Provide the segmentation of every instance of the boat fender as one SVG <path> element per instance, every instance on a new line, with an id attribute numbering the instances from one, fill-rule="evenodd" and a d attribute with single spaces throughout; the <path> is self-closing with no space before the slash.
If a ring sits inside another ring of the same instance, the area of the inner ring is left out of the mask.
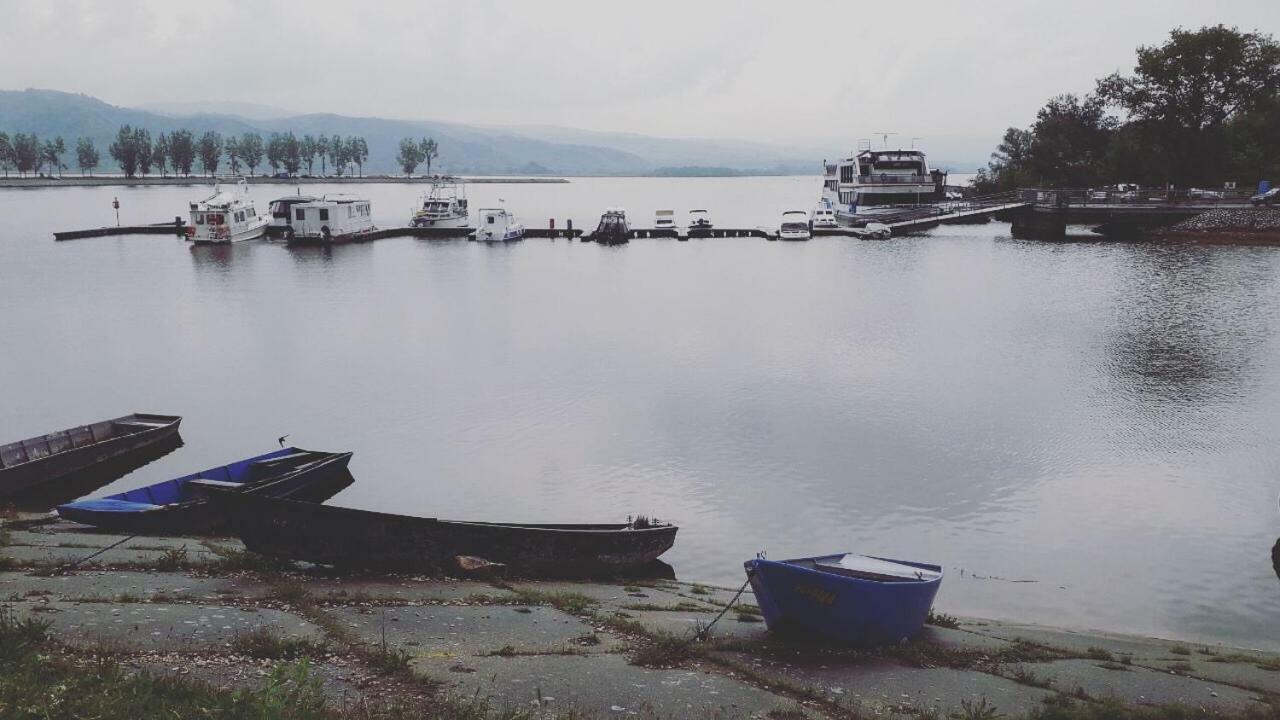
<path id="1" fill-rule="evenodd" d="M 328 240 L 331 236 L 331 232 L 329 226 L 321 226 L 321 234 L 324 239 Z"/>

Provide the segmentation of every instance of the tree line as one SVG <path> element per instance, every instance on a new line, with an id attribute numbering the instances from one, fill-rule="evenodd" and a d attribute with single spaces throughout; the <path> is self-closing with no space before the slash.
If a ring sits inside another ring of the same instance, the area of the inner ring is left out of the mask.
<path id="1" fill-rule="evenodd" d="M 1137 48 L 1137 64 L 1132 75 L 1115 74 L 1098 80 L 1094 91 L 1082 97 L 1070 93 L 1054 97 L 1038 112 L 1035 123 L 1027 129 L 1010 127 L 985 168 L 973 182 L 978 192 L 995 192 L 1021 187 L 1086 187 L 1123 183 L 1184 188 L 1220 186 L 1230 180 L 1247 187 L 1262 179 L 1280 180 L 1280 46 L 1271 36 L 1218 25 L 1194 31 L 1173 30 L 1164 45 Z"/>
<path id="2" fill-rule="evenodd" d="M 369 154 L 367 142 L 360 136 L 296 135 L 292 132 L 272 133 L 265 138 L 254 132 L 228 136 L 212 131 L 198 137 L 189 130 L 181 129 L 154 136 L 145 128 L 122 125 L 108 148 L 108 153 L 128 179 L 158 173 L 164 178 L 171 174 L 189 177 L 199 163 L 199 170 L 207 175 L 216 174 L 221 167 L 237 175 L 243 168 L 253 175 L 265 164 L 274 175 L 282 171 L 296 176 L 305 165 L 307 175 L 313 174 L 315 164 L 319 162 L 322 176 L 331 170 L 339 177 L 353 168 L 362 176 Z M 35 133 L 16 133 L 12 137 L 0 131 L 0 167 L 7 177 L 11 168 L 24 176 L 33 173 L 44 173 L 47 166 L 50 175 L 70 168 L 62 161 L 67 149 L 62 137 L 41 142 Z M 82 174 L 91 174 L 100 165 L 101 157 L 92 140 L 82 136 L 76 140 L 76 163 Z M 431 140 L 431 158 L 439 156 Z"/>

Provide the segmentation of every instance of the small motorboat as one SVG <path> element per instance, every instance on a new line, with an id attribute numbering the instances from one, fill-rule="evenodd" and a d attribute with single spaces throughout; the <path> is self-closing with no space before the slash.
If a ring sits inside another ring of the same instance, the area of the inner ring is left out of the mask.
<path id="1" fill-rule="evenodd" d="M 351 478 L 346 469 L 352 454 L 302 450 L 295 447 L 289 447 L 233 463 L 101 498 L 81 500 L 57 506 L 58 515 L 66 519 L 106 529 L 136 533 L 162 533 L 189 534 L 208 530 L 222 524 L 223 519 L 218 506 L 208 501 L 207 494 L 211 487 L 243 493 L 267 493 L 279 497 L 293 497 L 321 503 L 351 483 Z"/>
<path id="2" fill-rule="evenodd" d="M 0 499 L 26 492 L 43 484 L 155 444 L 177 435 L 181 417 L 177 416 L 133 413 L 129 415 L 60 431 L 0 446 Z"/>
<path id="3" fill-rule="evenodd" d="M 631 235 L 631 229 L 624 210 L 620 208 L 608 208 L 602 216 L 596 230 L 591 239 L 600 244 L 607 245 L 615 245 L 628 243 Z"/>
<path id="4" fill-rule="evenodd" d="M 502 208 L 493 208 L 478 210 L 479 225 L 471 235 L 472 239 L 489 243 L 518 241 L 524 238 L 525 229 L 522 223 L 517 222 L 514 216 Z"/>
<path id="5" fill-rule="evenodd" d="M 469 556 L 507 565 L 512 572 L 521 575 L 576 576 L 619 572 L 647 565 L 673 546 L 678 527 L 644 520 L 623 524 L 525 524 L 455 521 L 399 515 L 281 499 L 268 492 L 240 493 L 210 488 L 210 498 L 222 508 L 230 530 L 243 541 L 248 550 L 271 556 L 349 569 L 369 569 L 434 574 L 457 570 L 457 557 Z"/>
<path id="6" fill-rule="evenodd" d="M 687 230 L 690 235 L 711 230 L 713 225 L 710 219 L 708 211 L 704 209 L 689 210 Z"/>
<path id="7" fill-rule="evenodd" d="M 779 240 L 810 240 L 811 233 L 808 214 L 798 210 L 791 210 L 783 213 L 777 234 Z"/>
<path id="8" fill-rule="evenodd" d="M 744 563 L 756 600 L 771 631 L 796 632 L 843 644 L 864 645 L 891 643 L 915 636 L 923 626 L 943 577 L 941 566 L 852 554 L 833 555 L 778 561 L 759 558 Z"/>
<path id="9" fill-rule="evenodd" d="M 675 214 L 673 210 L 657 210 L 655 213 L 654 228 L 657 230 L 676 232 L 677 228 L 675 218 Z"/>

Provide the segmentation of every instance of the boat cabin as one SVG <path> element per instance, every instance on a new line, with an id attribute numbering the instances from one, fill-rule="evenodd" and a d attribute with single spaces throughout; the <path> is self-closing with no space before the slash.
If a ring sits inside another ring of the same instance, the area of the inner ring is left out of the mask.
<path id="1" fill-rule="evenodd" d="M 914 149 L 887 149 L 879 150 L 863 149 L 855 155 L 832 164 L 824 162 L 823 198 L 839 208 L 855 208 L 867 205 L 910 205 L 941 200 L 945 194 L 946 172 L 929 169 L 924 152 Z"/>
<path id="2" fill-rule="evenodd" d="M 363 198 L 341 195 L 327 195 L 307 202 L 292 204 L 292 226 L 286 232 L 286 237 L 295 242 L 339 242 L 355 239 L 372 231 L 373 227 L 370 201 Z"/>

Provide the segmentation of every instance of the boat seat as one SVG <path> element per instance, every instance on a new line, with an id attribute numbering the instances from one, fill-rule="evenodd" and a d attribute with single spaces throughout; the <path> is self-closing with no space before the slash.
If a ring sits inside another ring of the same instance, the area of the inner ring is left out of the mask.
<path id="1" fill-rule="evenodd" d="M 70 503 L 68 507 L 99 512 L 122 512 L 129 513 L 146 511 L 161 507 L 160 505 L 109 498 L 97 498 Z"/>
<path id="2" fill-rule="evenodd" d="M 221 489 L 239 489 L 243 487 L 243 483 L 200 478 L 188 481 L 188 485 L 199 487 L 209 487 Z"/>
<path id="3" fill-rule="evenodd" d="M 306 460 L 314 459 L 315 454 L 310 452 L 302 451 L 272 458 L 255 461 L 251 465 L 268 467 L 280 464 L 286 464 L 295 463 L 305 459 Z"/>

